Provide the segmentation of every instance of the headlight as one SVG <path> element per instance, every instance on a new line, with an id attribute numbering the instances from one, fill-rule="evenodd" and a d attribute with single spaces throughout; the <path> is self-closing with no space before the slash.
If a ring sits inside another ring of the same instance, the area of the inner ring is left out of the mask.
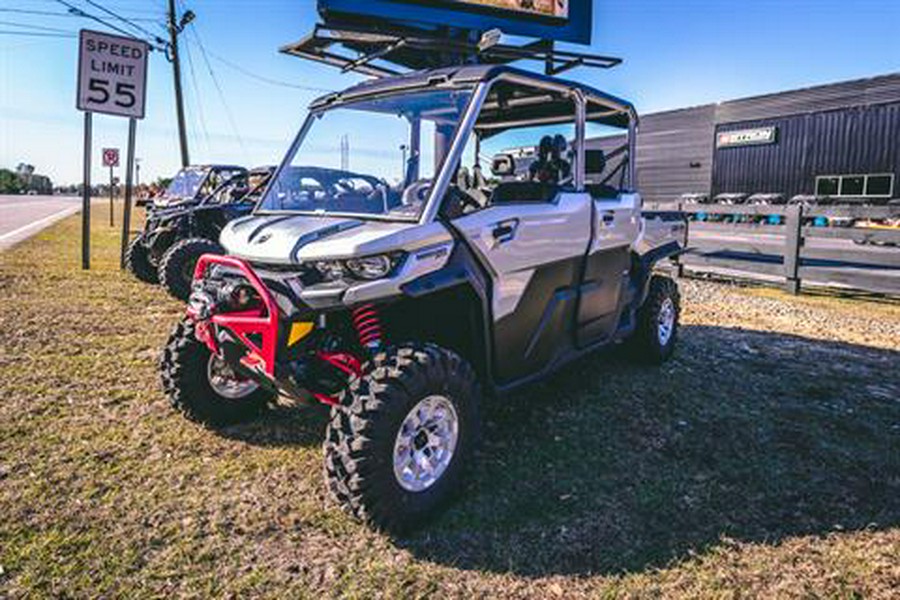
<path id="1" fill-rule="evenodd" d="M 367 280 L 373 280 L 385 277 L 390 273 L 394 265 L 392 259 L 386 255 L 378 255 L 369 257 L 348 259 L 345 264 L 348 270 L 357 278 Z"/>
<path id="2" fill-rule="evenodd" d="M 315 263 L 315 267 L 326 281 L 336 281 L 342 279 L 347 275 L 360 280 L 375 280 L 389 276 L 401 261 L 403 257 L 402 252 L 358 258 L 348 259 L 343 261 L 333 260 L 319 261 Z"/>
<path id="3" fill-rule="evenodd" d="M 319 261 L 315 263 L 315 267 L 326 281 L 336 281 L 342 279 L 344 276 L 344 269 L 342 263 L 336 260 L 332 260 L 330 261 Z"/>

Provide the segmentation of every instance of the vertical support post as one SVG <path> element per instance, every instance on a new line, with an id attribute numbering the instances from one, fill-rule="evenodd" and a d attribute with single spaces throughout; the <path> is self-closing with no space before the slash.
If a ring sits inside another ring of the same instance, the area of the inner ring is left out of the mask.
<path id="1" fill-rule="evenodd" d="M 133 188 L 132 181 L 135 163 L 135 154 L 136 118 L 129 118 L 128 141 L 128 145 L 126 153 L 126 172 L 123 216 L 120 257 L 120 269 L 125 269 L 125 254 L 130 238 L 130 223 Z"/>
<path id="2" fill-rule="evenodd" d="M 413 118 L 410 123 L 409 157 L 405 171 L 406 183 L 409 184 L 419 179 L 420 175 L 421 139 L 421 118 Z"/>
<path id="3" fill-rule="evenodd" d="M 109 226 L 112 227 L 114 226 L 114 168 L 110 165 L 109 190 Z"/>
<path id="4" fill-rule="evenodd" d="M 801 289 L 801 281 L 799 277 L 799 272 L 801 253 L 801 248 L 803 244 L 802 233 L 803 209 L 802 204 L 787 206 L 786 212 L 784 262 L 786 283 L 785 288 L 788 293 L 799 294 Z"/>
<path id="5" fill-rule="evenodd" d="M 92 119 L 92 113 L 87 110 L 84 114 L 84 135 L 83 168 L 82 213 L 82 269 L 86 270 L 90 269 L 90 233 L 91 173 Z"/>
<path id="6" fill-rule="evenodd" d="M 689 238 L 690 222 L 683 210 L 683 202 L 679 200 L 676 205 L 677 211 L 681 214 L 684 219 L 685 232 L 684 237 L 684 246 L 683 250 L 687 249 L 689 242 Z M 675 276 L 681 279 L 684 275 L 684 265 L 680 253 L 673 258 L 673 262 L 675 266 Z"/>
<path id="7" fill-rule="evenodd" d="M 574 181 L 576 190 L 580 192 L 585 190 L 586 174 L 586 113 L 587 109 L 584 95 L 577 91 L 573 96 L 575 107 L 575 164 Z"/>

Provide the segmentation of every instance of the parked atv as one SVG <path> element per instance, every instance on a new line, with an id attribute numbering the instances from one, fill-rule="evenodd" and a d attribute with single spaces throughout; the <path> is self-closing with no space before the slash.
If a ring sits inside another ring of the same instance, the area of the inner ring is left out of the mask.
<path id="1" fill-rule="evenodd" d="M 506 67 L 468 66 L 368 82 L 313 102 L 310 116 L 253 214 L 228 223 L 220 239 L 230 256 L 204 255 L 198 262 L 186 317 L 175 327 L 160 361 L 164 388 L 173 405 L 191 419 L 211 427 L 234 424 L 256 416 L 279 395 L 328 404 L 331 415 L 324 442 L 325 473 L 331 493 L 343 508 L 380 529 L 399 530 L 419 524 L 459 491 L 479 440 L 481 403 L 548 375 L 572 360 L 600 348 L 617 346 L 643 362 L 660 363 L 672 355 L 678 334 L 680 296 L 673 280 L 654 273 L 654 264 L 683 250 L 686 223 L 676 214 L 641 215 L 641 197 L 632 189 L 636 114 L 629 103 L 586 86 Z M 629 153 L 585 176 L 585 122 L 629 130 Z M 479 149 L 502 143 L 506 131 L 512 139 L 534 133 L 540 151 L 527 175 L 516 174 L 514 157 L 499 155 L 492 162 L 492 179 L 480 178 Z M 332 142 L 336 127 L 361 133 L 351 144 L 356 172 L 325 167 L 340 163 Z M 560 143 L 543 143 L 561 125 L 573 128 L 574 162 Z"/>
<path id="2" fill-rule="evenodd" d="M 141 280 L 152 283 L 159 282 L 175 297 L 187 301 L 196 260 L 205 253 L 223 253 L 217 240 L 221 229 L 232 219 L 250 214 L 275 168 L 263 167 L 249 171 L 234 167 L 204 167 L 206 175 L 200 175 L 189 185 L 183 176 L 187 174 L 195 175 L 202 170 L 192 169 L 182 171 L 173 183 L 185 196 L 170 194 L 165 201 L 159 202 L 149 211 L 143 231 L 131 242 L 126 251 L 126 266 Z"/>

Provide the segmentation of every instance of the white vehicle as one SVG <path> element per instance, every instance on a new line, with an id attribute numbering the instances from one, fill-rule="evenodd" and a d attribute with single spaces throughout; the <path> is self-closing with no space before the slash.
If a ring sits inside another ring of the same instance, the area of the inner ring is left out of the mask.
<path id="1" fill-rule="evenodd" d="M 329 487 L 340 505 L 377 527 L 394 530 L 418 524 L 456 491 L 478 441 L 481 402 L 548 375 L 575 358 L 604 347 L 625 347 L 640 360 L 659 363 L 671 356 L 678 335 L 679 295 L 674 281 L 654 273 L 654 264 L 683 250 L 686 230 L 680 216 L 642 215 L 640 197 L 633 188 L 636 113 L 629 103 L 589 87 L 504 66 L 466 66 L 423 72 L 364 83 L 314 101 L 309 116 L 253 214 L 230 222 L 219 237 L 229 256 L 203 256 L 198 264 L 186 319 L 177 325 L 163 354 L 162 377 L 169 399 L 190 418 L 211 426 L 234 423 L 258 414 L 276 395 L 317 400 L 332 407 L 325 445 L 325 465 Z M 603 155 L 592 155 L 588 174 L 584 142 L 588 125 L 629 130 L 630 143 L 617 166 L 602 165 Z M 500 148 L 523 144 L 529 134 L 539 153 L 526 174 L 516 175 L 514 157 L 498 154 L 491 161 L 491 178 L 481 174 L 481 155 L 493 144 Z M 373 137 L 383 150 L 350 154 L 356 169 L 335 167 L 348 159 L 335 142 L 347 131 Z M 570 126 L 571 138 L 558 133 Z"/>

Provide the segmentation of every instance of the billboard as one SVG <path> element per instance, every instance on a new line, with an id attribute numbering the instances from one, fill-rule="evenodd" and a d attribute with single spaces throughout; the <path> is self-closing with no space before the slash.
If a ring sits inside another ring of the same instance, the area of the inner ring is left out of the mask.
<path id="1" fill-rule="evenodd" d="M 490 9 L 491 8 L 525 16 L 531 15 L 562 19 L 568 19 L 568 0 L 439 0 L 447 4 L 468 5 Z"/>
<path id="2" fill-rule="evenodd" d="M 509 35 L 575 43 L 587 45 L 591 43 L 592 15 L 592 0 L 342 0 L 318 0 L 318 9 L 327 26 L 341 22 L 355 22 L 369 27 L 375 22 L 411 27 L 420 27 L 429 29 L 448 28 L 481 32 L 496 28 Z"/>

